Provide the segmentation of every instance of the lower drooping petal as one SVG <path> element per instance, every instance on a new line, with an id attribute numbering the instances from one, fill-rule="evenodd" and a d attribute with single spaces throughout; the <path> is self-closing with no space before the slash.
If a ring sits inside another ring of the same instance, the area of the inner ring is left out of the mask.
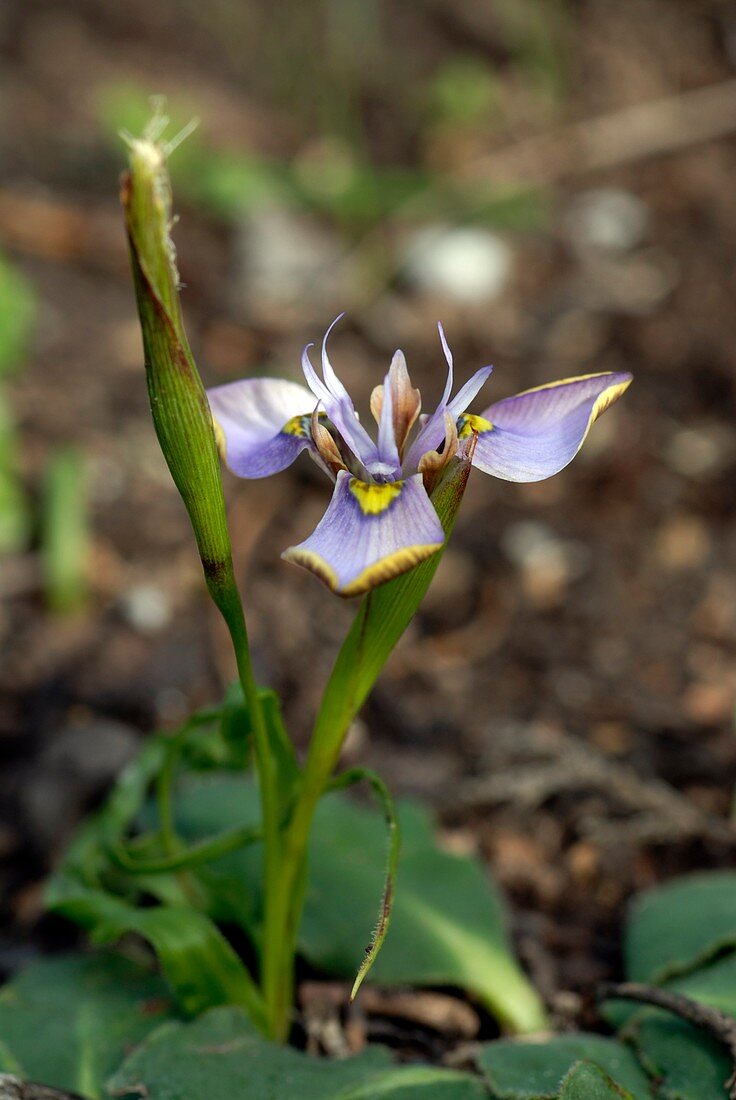
<path id="1" fill-rule="evenodd" d="M 580 450 L 594 421 L 626 391 L 633 377 L 627 372 L 610 372 L 568 379 L 535 388 L 491 405 L 480 416 L 466 415 L 458 418 L 458 432 L 461 439 L 476 430 L 478 435 L 472 461 L 474 467 L 499 478 L 516 482 L 532 482 L 546 479 L 563 469 Z"/>
<path id="2" fill-rule="evenodd" d="M 291 381 L 267 378 L 255 378 L 228 383 L 208 390 L 207 395 L 215 424 L 217 440 L 224 460 L 233 473 L 243 478 L 262 478 L 278 472 L 290 465 L 304 448 L 311 446 L 310 417 L 316 401 L 307 388 Z"/>
<path id="3" fill-rule="evenodd" d="M 437 514 L 424 489 L 422 475 L 415 475 L 403 481 L 372 485 L 361 481 L 340 470 L 330 504 L 324 516 L 310 537 L 302 543 L 285 551 L 282 557 L 312 571 L 339 595 L 347 597 L 360 594 L 410 569 L 439 549 L 444 541 L 444 533 Z"/>

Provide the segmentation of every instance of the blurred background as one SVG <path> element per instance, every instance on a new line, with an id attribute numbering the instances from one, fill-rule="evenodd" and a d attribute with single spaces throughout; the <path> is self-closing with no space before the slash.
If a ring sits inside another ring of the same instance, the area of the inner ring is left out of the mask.
<path id="1" fill-rule="evenodd" d="M 725 0 L 300 0 L 126 0 L 3 0 L 0 20 L 0 971 L 69 934 L 40 920 L 40 880 L 82 813 L 95 803 L 148 729 L 171 724 L 219 694 L 232 675 L 228 644 L 206 601 L 189 526 L 157 446 L 147 408 L 139 334 L 116 191 L 125 153 L 119 130 L 141 131 L 153 94 L 166 96 L 174 130 L 197 116 L 200 127 L 171 157 L 185 316 L 206 384 L 264 372 L 299 378 L 299 353 L 343 309 L 349 314 L 332 338 L 333 362 L 363 407 L 399 345 L 428 406 L 442 389 L 445 368 L 434 325 L 443 320 L 461 379 L 488 361 L 496 366 L 486 402 L 565 375 L 630 368 L 636 381 L 621 403 L 597 424 L 576 463 L 551 481 L 522 487 L 474 475 L 453 540 L 429 597 L 350 736 L 345 758 L 378 768 L 397 792 L 419 793 L 438 807 L 448 844 L 482 851 L 512 898 L 517 946 L 543 993 L 574 1015 L 586 1002 L 559 996 L 615 972 L 617 931 L 628 894 L 674 872 L 727 863 L 733 837 L 728 821 L 736 764 L 732 722 L 736 689 L 736 310 L 736 8 Z M 279 551 L 309 534 L 326 505 L 330 486 L 306 458 L 277 478 L 247 484 L 226 476 L 233 535 L 259 677 L 282 692 L 290 728 L 303 746 L 321 687 L 352 612 L 308 575 L 280 561 Z"/>

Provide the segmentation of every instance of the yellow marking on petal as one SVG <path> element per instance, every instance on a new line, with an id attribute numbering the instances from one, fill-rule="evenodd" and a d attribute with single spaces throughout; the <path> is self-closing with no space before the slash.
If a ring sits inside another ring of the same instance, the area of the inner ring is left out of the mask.
<path id="1" fill-rule="evenodd" d="M 364 515 L 379 515 L 386 511 L 403 490 L 404 481 L 389 482 L 381 484 L 371 484 L 363 482 L 357 478 L 350 478 L 349 489 L 357 501 Z"/>
<path id="2" fill-rule="evenodd" d="M 591 424 L 596 420 L 613 404 L 623 395 L 631 384 L 632 378 L 629 378 L 624 381 L 610 386 L 596 399 L 591 415 Z"/>
<path id="3" fill-rule="evenodd" d="M 611 384 L 597 397 L 591 409 L 585 431 L 576 450 L 575 455 L 579 453 L 589 434 L 591 427 L 600 416 L 624 394 L 634 379 L 630 376 L 622 381 Z M 597 372 L 590 374 L 574 377 L 540 385 L 515 395 L 516 397 L 569 385 L 576 382 L 605 377 L 613 372 Z"/>
<path id="4" fill-rule="evenodd" d="M 411 569 L 442 548 L 442 543 L 431 544 L 410 546 L 397 551 L 365 569 L 348 585 L 341 589 L 333 589 L 339 595 L 345 598 L 362 594 L 395 577 Z"/>
<path id="5" fill-rule="evenodd" d="M 297 547 L 291 547 L 281 553 L 282 559 L 304 567 L 313 573 L 327 585 L 333 592 L 337 592 L 338 582 L 337 575 L 332 567 L 317 553 Z"/>
<path id="6" fill-rule="evenodd" d="M 363 570 L 355 579 L 341 589 L 338 585 L 338 580 L 334 569 L 317 553 L 297 547 L 289 548 L 281 554 L 282 559 L 303 566 L 314 574 L 321 580 L 337 595 L 347 598 L 362 594 L 395 577 L 411 569 L 442 548 L 442 542 L 423 545 L 414 545 L 398 550 Z"/>
<path id="7" fill-rule="evenodd" d="M 493 424 L 486 419 L 478 415 L 465 413 L 459 416 L 457 420 L 458 430 L 458 438 L 462 440 L 470 437 L 473 433 L 482 434 L 493 430 Z"/>
<path id="8" fill-rule="evenodd" d="M 513 396 L 518 397 L 537 392 L 569 385 L 573 383 L 585 381 L 592 379 L 605 377 L 613 372 L 605 371 L 603 372 L 595 372 L 542 384 L 520 392 Z M 609 403 L 617 399 L 628 387 L 633 379 L 629 378 L 624 383 L 619 383 L 609 388 L 615 390 L 619 390 Z"/>
<path id="9" fill-rule="evenodd" d="M 632 377 L 621 382 L 613 384 L 600 394 L 593 405 L 584 434 L 575 453 L 578 454 L 586 440 L 593 424 L 605 411 L 621 397 L 631 383 Z M 602 375 L 582 376 L 585 377 L 599 377 Z M 575 381 L 580 379 L 571 379 Z"/>
<path id="10" fill-rule="evenodd" d="M 227 446 L 225 433 L 221 426 L 215 417 L 211 413 L 212 422 L 216 445 L 222 462 L 226 461 L 226 454 Z"/>
<path id="11" fill-rule="evenodd" d="M 292 435 L 300 438 L 307 437 L 311 423 L 309 415 L 301 414 L 293 417 L 285 423 L 281 431 L 286 434 Z"/>

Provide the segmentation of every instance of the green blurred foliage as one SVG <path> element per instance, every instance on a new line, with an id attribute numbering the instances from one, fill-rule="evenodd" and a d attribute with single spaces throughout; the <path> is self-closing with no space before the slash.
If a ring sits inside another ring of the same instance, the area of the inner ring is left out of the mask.
<path id="1" fill-rule="evenodd" d="M 28 280 L 6 259 L 0 254 L 0 554 L 20 552 L 28 545 L 31 528 L 30 506 L 18 477 L 18 445 L 12 408 L 3 381 L 20 368 L 26 357 L 36 318 L 36 296 Z"/>
<path id="2" fill-rule="evenodd" d="M 53 454 L 48 462 L 44 485 L 41 524 L 41 555 L 44 590 L 47 604 L 52 611 L 69 614 L 82 608 L 87 600 L 90 538 L 88 527 L 86 473 L 84 458 L 76 449 L 65 449 Z"/>
<path id="3" fill-rule="evenodd" d="M 284 205 L 311 211 L 334 221 L 347 237 L 358 237 L 379 224 L 396 220 L 411 222 L 430 220 L 473 222 L 499 228 L 526 230 L 539 227 L 547 221 L 547 197 L 534 189 L 501 187 L 488 183 L 459 184 L 450 177 L 420 167 L 376 166 L 348 142 L 328 137 L 308 144 L 290 161 L 269 158 L 252 150 L 235 151 L 212 148 L 205 142 L 203 126 L 175 150 L 176 191 L 187 201 L 229 222 L 264 203 Z M 99 96 L 100 123 L 112 143 L 121 130 L 137 134 L 150 116 L 151 99 L 140 86 L 126 82 L 102 89 Z M 183 101 L 168 105 L 172 134 L 185 127 L 198 112 Z M 442 93 L 459 103 L 460 90 Z"/>
<path id="4" fill-rule="evenodd" d="M 0 379 L 7 376 L 22 365 L 27 352 L 36 317 L 36 296 L 29 282 L 9 261 L 0 254 Z"/>
<path id="5" fill-rule="evenodd" d="M 487 124 L 497 116 L 500 108 L 498 80 L 484 61 L 468 55 L 461 55 L 447 61 L 441 66 L 429 88 L 429 113 L 434 125 L 475 127 Z"/>

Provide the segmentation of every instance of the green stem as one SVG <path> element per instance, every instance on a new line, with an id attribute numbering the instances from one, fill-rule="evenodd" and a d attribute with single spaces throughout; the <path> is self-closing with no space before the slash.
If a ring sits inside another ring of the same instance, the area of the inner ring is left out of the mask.
<path id="1" fill-rule="evenodd" d="M 209 589 L 228 626 L 233 646 L 240 681 L 247 709 L 251 718 L 255 759 L 259 782 L 264 844 L 264 906 L 261 948 L 261 986 L 266 1008 L 269 1037 L 282 1041 L 286 1036 L 282 1007 L 283 994 L 279 986 L 281 969 L 280 960 L 282 948 L 275 919 L 280 894 L 282 846 L 276 770 L 251 661 L 244 613 L 231 568 L 225 577 L 207 577 Z"/>
<path id="2" fill-rule="evenodd" d="M 271 913 L 274 924 L 274 937 L 279 945 L 275 986 L 280 994 L 278 1006 L 278 1038 L 284 1038 L 288 1031 L 288 1021 L 293 1001 L 294 971 L 298 932 L 306 891 L 308 842 L 315 810 L 333 775 L 348 728 L 360 703 L 357 682 L 351 673 L 359 664 L 358 659 L 345 668 L 342 650 L 326 688 L 316 720 L 290 821 L 284 834 L 279 879 Z M 362 627 L 370 611 L 372 592 L 361 603 L 355 625 L 358 629 L 358 651 L 362 648 Z"/>
<path id="3" fill-rule="evenodd" d="M 219 718 L 221 713 L 220 708 L 210 708 L 199 712 L 188 720 L 175 735 L 168 739 L 164 761 L 156 780 L 156 796 L 159 819 L 159 832 L 162 848 L 169 857 L 178 853 L 179 843 L 176 832 L 173 799 L 174 777 L 178 761 L 187 739 L 191 733 Z"/>

